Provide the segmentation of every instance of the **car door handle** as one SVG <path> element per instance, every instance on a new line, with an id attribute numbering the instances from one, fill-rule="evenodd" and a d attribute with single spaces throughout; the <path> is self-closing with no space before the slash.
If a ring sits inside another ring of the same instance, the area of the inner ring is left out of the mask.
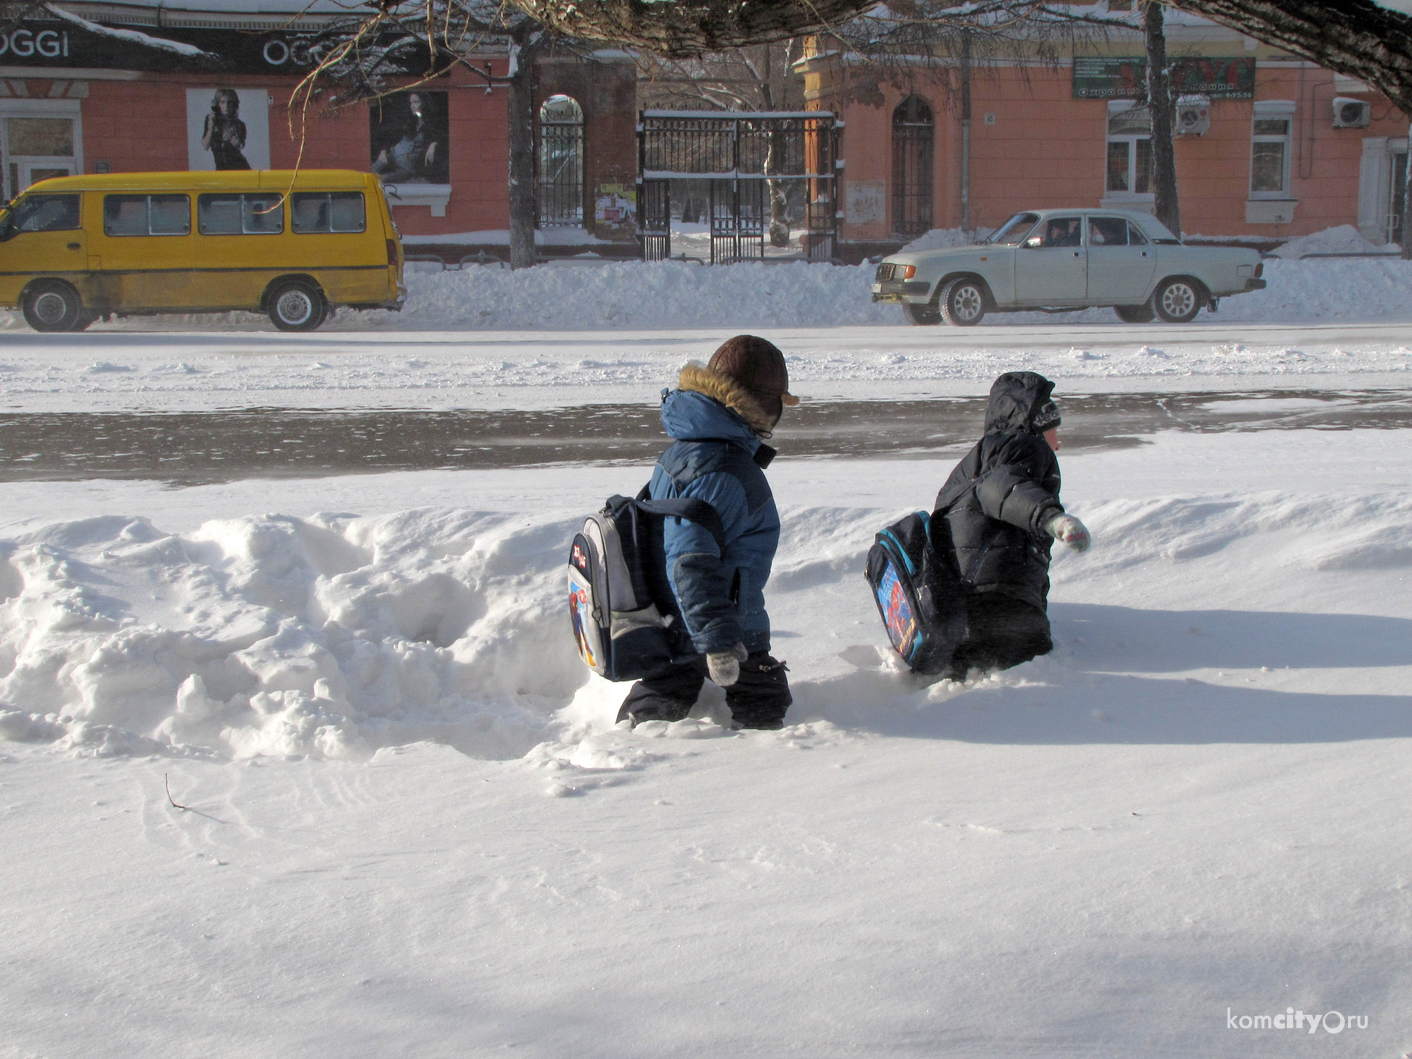
<path id="1" fill-rule="evenodd" d="M 67 244 L 67 248 L 71 250 L 77 250 L 81 248 L 81 243 L 74 242 Z"/>
<path id="2" fill-rule="evenodd" d="M 1081 258 L 1086 256 L 1086 252 L 1082 250 L 1075 250 L 1073 256 L 1076 258 Z"/>

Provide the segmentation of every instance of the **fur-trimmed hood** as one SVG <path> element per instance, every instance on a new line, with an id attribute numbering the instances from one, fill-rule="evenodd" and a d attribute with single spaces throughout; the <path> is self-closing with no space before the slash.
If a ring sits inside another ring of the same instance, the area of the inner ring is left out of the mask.
<path id="1" fill-rule="evenodd" d="M 755 434 L 765 438 L 769 437 L 777 419 L 765 406 L 761 399 L 732 378 L 696 362 L 686 364 L 680 373 L 678 387 L 680 391 L 700 393 L 719 402 L 738 415 Z"/>

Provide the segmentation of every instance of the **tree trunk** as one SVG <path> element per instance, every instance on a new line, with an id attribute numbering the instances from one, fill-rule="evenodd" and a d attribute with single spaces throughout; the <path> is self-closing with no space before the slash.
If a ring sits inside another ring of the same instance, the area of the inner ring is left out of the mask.
<path id="1" fill-rule="evenodd" d="M 510 267 L 517 270 L 535 265 L 536 194 L 533 91 L 534 87 L 534 60 L 539 49 L 516 34 L 512 39 L 507 99 L 508 117 L 510 238 Z"/>
<path id="2" fill-rule="evenodd" d="M 1146 56 L 1146 85 L 1152 127 L 1153 185 L 1157 219 L 1180 238 L 1181 231 L 1174 154 L 1173 104 L 1166 55 L 1162 5 L 1156 0 L 1148 0 L 1143 21 Z"/>

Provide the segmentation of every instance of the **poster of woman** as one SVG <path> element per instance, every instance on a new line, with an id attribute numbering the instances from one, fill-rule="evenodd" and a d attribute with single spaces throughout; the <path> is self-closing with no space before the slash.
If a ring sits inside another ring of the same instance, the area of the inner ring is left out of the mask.
<path id="1" fill-rule="evenodd" d="M 238 170 L 270 168 L 268 122 L 269 97 L 266 89 L 215 87 L 187 90 L 188 146 L 188 161 L 190 170 Z"/>
<path id="2" fill-rule="evenodd" d="M 447 184 L 449 180 L 447 133 L 447 93 L 418 90 L 386 96 L 369 104 L 371 128 L 371 170 L 389 184 L 406 183 Z"/>

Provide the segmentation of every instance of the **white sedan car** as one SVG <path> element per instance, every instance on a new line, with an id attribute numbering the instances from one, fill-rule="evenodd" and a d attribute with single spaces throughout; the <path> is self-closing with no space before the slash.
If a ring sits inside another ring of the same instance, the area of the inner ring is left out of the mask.
<path id="1" fill-rule="evenodd" d="M 914 324 L 976 325 L 987 312 L 1026 310 L 1061 311 L 1112 306 L 1123 321 L 1137 323 L 1159 318 L 1174 323 L 1191 321 L 1203 307 L 1216 308 L 1218 298 L 1265 288 L 1259 252 L 1245 248 L 1184 245 L 1150 213 L 1101 209 L 1055 209 L 1017 213 L 982 244 L 965 247 L 891 254 L 878 266 L 872 286 L 873 301 L 899 301 Z"/>

